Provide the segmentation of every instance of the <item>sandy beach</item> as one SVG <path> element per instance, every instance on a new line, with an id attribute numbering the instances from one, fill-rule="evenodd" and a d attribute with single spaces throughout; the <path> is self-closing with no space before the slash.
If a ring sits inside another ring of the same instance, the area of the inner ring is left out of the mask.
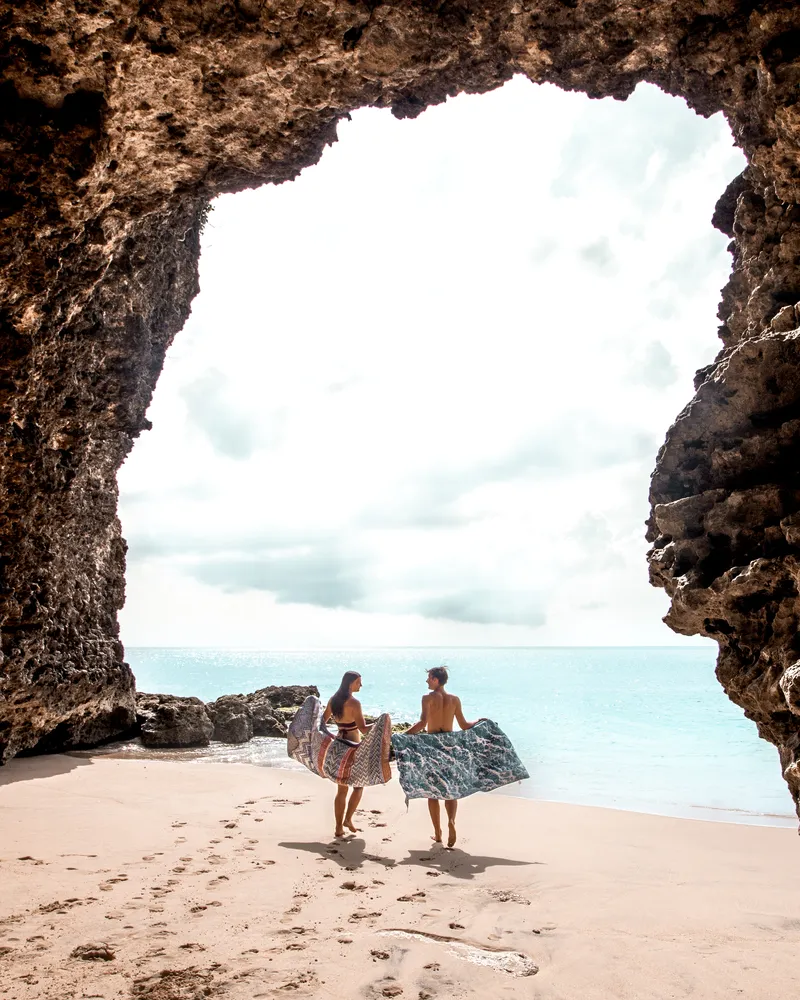
<path id="1" fill-rule="evenodd" d="M 331 816 L 332 785 L 305 773 L 230 764 L 93 759 L 67 755 L 14 760 L 0 771 L 0 996 L 9 1000 L 134 997 L 155 1000 L 332 996 L 428 998 L 526 996 L 548 998 L 774 998 L 800 995 L 800 843 L 795 831 L 665 818 L 609 810 L 535 802 L 502 795 L 475 796 L 460 804 L 460 842 L 454 852 L 431 846 L 425 803 L 405 804 L 397 781 L 365 792 L 358 836 L 333 843 Z"/>

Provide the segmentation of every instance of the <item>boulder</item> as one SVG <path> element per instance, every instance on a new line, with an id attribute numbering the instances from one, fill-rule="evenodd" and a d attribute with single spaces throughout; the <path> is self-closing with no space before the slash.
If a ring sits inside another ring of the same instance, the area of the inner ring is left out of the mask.
<path id="1" fill-rule="evenodd" d="M 288 736 L 288 724 L 294 711 L 301 705 L 310 694 L 319 697 L 319 690 L 315 685 L 304 686 L 300 685 L 280 686 L 273 685 L 259 689 L 254 692 L 241 696 L 247 704 L 252 714 L 254 735 L 281 738 Z"/>
<path id="2" fill-rule="evenodd" d="M 201 700 L 195 697 L 183 697 L 161 694 L 136 693 L 136 712 L 142 743 L 149 747 L 207 746 L 212 738 L 214 727 Z"/>
<path id="3" fill-rule="evenodd" d="M 318 687 L 314 685 L 294 685 L 278 686 L 272 685 L 257 690 L 250 694 L 242 696 L 250 703 L 254 702 L 271 704 L 275 708 L 299 708 L 308 696 L 312 695 L 316 697 L 320 696 Z"/>
<path id="4" fill-rule="evenodd" d="M 238 695 L 224 695 L 206 706 L 207 713 L 213 723 L 213 739 L 224 743 L 237 744 L 249 741 L 254 734 L 253 716 L 245 699 Z"/>

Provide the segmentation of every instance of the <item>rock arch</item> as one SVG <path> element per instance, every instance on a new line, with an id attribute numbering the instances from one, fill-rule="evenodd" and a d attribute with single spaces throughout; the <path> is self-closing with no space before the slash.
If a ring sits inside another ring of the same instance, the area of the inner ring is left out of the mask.
<path id="1" fill-rule="evenodd" d="M 597 97 L 626 98 L 643 79 L 684 98 L 701 115 L 724 111 L 750 165 L 719 200 L 713 223 L 731 237 L 734 268 L 720 305 L 722 351 L 713 365 L 698 374 L 697 393 L 669 431 L 652 480 L 651 578 L 673 598 L 668 623 L 680 633 L 711 635 L 720 642 L 718 675 L 727 692 L 776 746 L 796 805 L 800 799 L 800 640 L 797 636 L 800 544 L 800 347 L 800 13 L 793 1 L 677 0 L 639 4 L 615 0 L 367 0 L 69 0 L 18 5 L 0 0 L 0 345 L 2 508 L 0 515 L 0 760 L 27 748 L 53 749 L 95 742 L 123 729 L 131 720 L 133 680 L 118 639 L 116 614 L 123 601 L 125 548 L 116 514 L 116 472 L 146 422 L 145 414 L 167 347 L 186 319 L 197 285 L 198 236 L 210 197 L 290 177 L 318 159 L 339 118 L 362 105 L 384 106 L 404 118 L 461 91 L 486 92 L 518 73 Z"/>

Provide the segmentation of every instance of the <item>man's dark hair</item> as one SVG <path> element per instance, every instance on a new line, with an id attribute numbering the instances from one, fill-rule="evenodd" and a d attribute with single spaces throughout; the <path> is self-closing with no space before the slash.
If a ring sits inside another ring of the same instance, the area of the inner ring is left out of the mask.
<path id="1" fill-rule="evenodd" d="M 446 666 L 440 666 L 431 669 L 428 671 L 429 675 L 438 680 L 440 685 L 443 686 L 447 683 L 449 675 Z"/>

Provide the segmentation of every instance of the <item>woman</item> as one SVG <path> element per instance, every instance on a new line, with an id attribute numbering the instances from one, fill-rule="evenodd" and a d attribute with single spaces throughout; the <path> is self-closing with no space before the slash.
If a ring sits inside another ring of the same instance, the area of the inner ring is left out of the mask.
<path id="1" fill-rule="evenodd" d="M 360 704 L 353 694 L 362 687 L 359 673 L 347 671 L 338 690 L 324 708 L 318 697 L 309 695 L 292 720 L 287 737 L 287 755 L 316 775 L 338 784 L 335 811 L 337 837 L 343 836 L 346 828 L 358 833 L 353 821 L 364 787 L 387 783 L 392 777 L 390 764 L 392 724 L 390 716 L 384 712 L 369 727 L 365 723 Z M 335 737 L 325 724 L 333 718 L 338 724 L 338 733 Z M 353 788 L 353 794 L 347 804 L 347 787 Z"/>
<path id="2" fill-rule="evenodd" d="M 326 724 L 332 719 L 337 723 L 337 739 L 356 745 L 360 743 L 362 735 L 367 733 L 370 727 L 366 725 L 360 703 L 353 695 L 361 689 L 362 683 L 360 674 L 354 671 L 347 671 L 343 676 L 340 686 L 328 702 L 323 715 L 323 720 Z M 348 784 L 337 783 L 337 791 L 334 804 L 335 824 L 335 837 L 345 836 L 345 827 L 353 833 L 361 832 L 354 824 L 354 815 L 360 803 L 363 793 L 363 787 L 352 787 L 349 803 L 347 801 Z"/>

